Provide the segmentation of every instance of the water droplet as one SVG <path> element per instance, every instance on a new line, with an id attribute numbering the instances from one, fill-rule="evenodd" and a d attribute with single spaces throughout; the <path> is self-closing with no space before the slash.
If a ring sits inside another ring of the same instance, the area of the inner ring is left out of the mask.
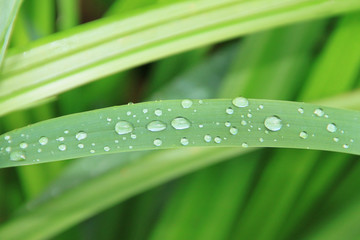
<path id="1" fill-rule="evenodd" d="M 214 138 L 214 142 L 218 144 L 221 143 L 222 139 L 221 141 L 221 138 L 218 136 Z"/>
<path id="2" fill-rule="evenodd" d="M 173 127 L 178 130 L 181 130 L 189 128 L 191 124 L 190 124 L 189 120 L 185 119 L 187 118 L 180 117 L 176 117 L 178 118 L 173 119 L 171 123 L 172 127 Z"/>
<path id="3" fill-rule="evenodd" d="M 110 147 L 106 146 L 104 147 L 104 151 L 106 151 L 106 152 L 110 151 Z"/>
<path id="4" fill-rule="evenodd" d="M 131 115 L 131 111 L 128 111 L 127 114 L 129 117 Z"/>
<path id="5" fill-rule="evenodd" d="M 279 131 L 281 129 L 282 125 L 282 121 L 279 117 L 275 116 L 270 116 L 265 119 L 264 124 L 267 129 L 271 131 Z"/>
<path id="6" fill-rule="evenodd" d="M 144 114 L 148 112 L 148 109 L 144 108 L 146 109 L 143 109 L 143 112 Z"/>
<path id="7" fill-rule="evenodd" d="M 80 148 L 80 149 L 84 148 L 84 144 L 80 144 L 82 143 L 78 144 L 78 148 Z"/>
<path id="8" fill-rule="evenodd" d="M 247 114 L 248 118 L 252 118 L 252 114 L 250 113 Z"/>
<path id="9" fill-rule="evenodd" d="M 60 137 L 56 139 L 56 140 L 61 142 L 65 140 L 65 138 L 64 137 Z"/>
<path id="10" fill-rule="evenodd" d="M 6 146 L 5 151 L 9 153 L 10 151 L 11 153 L 11 147 L 7 147 Z"/>
<path id="11" fill-rule="evenodd" d="M 328 124 L 326 128 L 328 132 L 334 133 L 335 131 L 336 133 L 337 128 L 335 124 L 333 123 L 329 123 L 331 124 Z"/>
<path id="12" fill-rule="evenodd" d="M 66 145 L 62 144 L 58 146 L 58 149 L 61 151 L 65 151 L 66 149 Z"/>
<path id="13" fill-rule="evenodd" d="M 78 141 L 79 139 L 79 141 L 87 138 L 87 133 L 86 133 L 82 131 L 78 132 L 75 136 Z"/>
<path id="14" fill-rule="evenodd" d="M 48 138 L 46 137 L 41 137 L 39 140 L 40 145 L 46 145 L 48 142 Z"/>
<path id="15" fill-rule="evenodd" d="M 264 139 L 263 138 L 259 138 L 260 143 L 261 142 L 264 142 Z"/>
<path id="16" fill-rule="evenodd" d="M 339 138 L 335 137 L 333 139 L 334 142 L 339 142 Z"/>
<path id="17" fill-rule="evenodd" d="M 134 139 L 138 138 L 137 137 L 135 134 L 131 134 L 131 138 Z"/>
<path id="18" fill-rule="evenodd" d="M 65 130 L 64 133 L 64 134 L 68 134 L 69 132 L 69 130 Z"/>
<path id="19" fill-rule="evenodd" d="M 349 145 L 348 144 L 344 144 L 343 147 L 344 149 L 348 149 L 349 147 Z"/>
<path id="20" fill-rule="evenodd" d="M 226 109 L 226 113 L 230 115 L 234 113 L 234 110 L 230 107 Z"/>
<path id="21" fill-rule="evenodd" d="M 225 125 L 226 127 L 230 127 L 231 125 L 232 124 L 228 121 L 224 123 L 226 124 Z"/>
<path id="22" fill-rule="evenodd" d="M 304 113 L 304 109 L 300 107 L 299 109 L 298 107 L 298 111 L 301 115 L 302 114 Z"/>
<path id="23" fill-rule="evenodd" d="M 21 142 L 19 146 L 21 147 L 19 148 L 25 149 L 29 146 L 28 145 L 26 142 L 22 142 L 22 144 Z"/>
<path id="24" fill-rule="evenodd" d="M 211 136 L 207 134 L 207 135 L 204 136 L 204 138 L 205 142 L 209 142 L 213 139 L 212 138 Z"/>
<path id="25" fill-rule="evenodd" d="M 19 151 L 13 151 L 15 152 L 11 152 L 10 156 L 10 160 L 13 161 L 18 161 L 25 160 L 26 158 L 25 154 L 23 153 L 25 152 Z"/>
<path id="26" fill-rule="evenodd" d="M 193 102 L 191 100 L 187 99 L 183 100 L 182 100 L 181 104 L 183 108 L 190 108 L 192 106 Z"/>
<path id="27" fill-rule="evenodd" d="M 244 142 L 243 144 L 242 142 L 242 147 L 245 148 L 249 147 L 248 146 L 248 144 Z"/>
<path id="28" fill-rule="evenodd" d="M 242 120 L 241 123 L 241 125 L 245 126 L 246 124 L 247 126 L 247 122 L 244 120 Z"/>
<path id="29" fill-rule="evenodd" d="M 157 132 L 165 130 L 167 126 L 166 125 L 166 124 L 160 121 L 156 120 L 151 122 L 147 125 L 147 129 L 152 132 Z"/>
<path id="30" fill-rule="evenodd" d="M 107 121 L 110 122 L 113 120 L 111 118 L 107 118 Z"/>
<path id="31" fill-rule="evenodd" d="M 300 137 L 300 138 L 304 139 L 308 138 L 308 135 L 306 131 L 301 131 L 299 135 Z"/>
<path id="32" fill-rule="evenodd" d="M 249 104 L 248 99 L 247 99 L 243 97 L 236 97 L 238 98 L 234 98 L 232 101 L 233 105 L 235 105 L 237 107 L 247 107 Z"/>
<path id="33" fill-rule="evenodd" d="M 189 143 L 189 141 L 186 137 L 182 137 L 184 138 L 181 138 L 180 143 L 184 146 L 188 145 Z"/>
<path id="34" fill-rule="evenodd" d="M 7 141 L 11 139 L 12 138 L 8 135 L 7 135 L 3 138 Z"/>
<path id="35" fill-rule="evenodd" d="M 156 116 L 161 116 L 162 114 L 162 110 L 158 109 L 156 109 L 154 113 L 155 113 Z"/>
<path id="36" fill-rule="evenodd" d="M 157 138 L 157 139 L 154 140 L 153 143 L 155 146 L 161 146 L 162 144 L 162 140 L 161 140 Z"/>
<path id="37" fill-rule="evenodd" d="M 231 127 L 230 130 L 229 130 L 232 135 L 236 135 L 238 133 L 238 129 L 235 127 Z"/>
<path id="38" fill-rule="evenodd" d="M 92 154 L 95 153 L 95 150 L 90 150 L 90 154 L 91 152 Z"/>
<path id="39" fill-rule="evenodd" d="M 120 135 L 127 134 L 133 131 L 133 129 L 134 129 L 132 124 L 126 121 L 120 121 L 116 123 L 115 127 L 115 131 Z"/>
<path id="40" fill-rule="evenodd" d="M 314 114 L 319 117 L 321 117 L 325 114 L 324 113 L 323 109 L 319 108 L 318 108 L 314 110 Z"/>

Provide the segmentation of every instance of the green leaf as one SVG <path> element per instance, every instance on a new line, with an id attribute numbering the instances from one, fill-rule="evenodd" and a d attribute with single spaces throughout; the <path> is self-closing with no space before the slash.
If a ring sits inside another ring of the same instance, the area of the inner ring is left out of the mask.
<path id="1" fill-rule="evenodd" d="M 223 1 L 211 1 L 185 2 L 157 8 L 126 17 L 113 17 L 96 21 L 38 41 L 23 52 L 18 50 L 14 51 L 6 60 L 0 86 L 0 115 L 13 111 L 27 103 L 48 97 L 111 74 L 158 59 L 173 54 L 254 32 L 290 23 L 334 15 L 349 11 L 353 11 L 360 8 L 360 2 L 356 0 L 318 0 L 314 1 L 304 0 L 285 0 L 277 1 L 259 0 L 253 1 L 225 0 Z"/>
<path id="2" fill-rule="evenodd" d="M 22 2 L 22 0 L 0 0 L 0 54 L 0 70 L 5 54 L 5 52 L 7 48 L 9 42 L 12 29 L 18 11 Z"/>
<path id="3" fill-rule="evenodd" d="M 221 100 L 173 100 L 145 103 L 109 108 L 71 115 L 49 120 L 7 133 L 1 136 L 0 167 L 6 167 L 33 164 L 87 156 L 119 152 L 181 147 L 202 146 L 280 147 L 313 149 L 360 154 L 359 144 L 360 130 L 358 123 L 360 112 L 347 110 L 329 108 L 311 104 L 265 100 L 248 100 L 244 98 L 236 98 L 232 101 L 227 99 Z M 241 102 L 234 105 L 235 99 Z"/>

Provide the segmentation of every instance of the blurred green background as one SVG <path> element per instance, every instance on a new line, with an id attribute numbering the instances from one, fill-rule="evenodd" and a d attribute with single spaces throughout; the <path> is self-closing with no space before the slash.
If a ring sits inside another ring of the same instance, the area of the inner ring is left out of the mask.
<path id="1" fill-rule="evenodd" d="M 168 239 L 186 240 L 191 239 L 207 240 L 212 239 L 360 239 L 360 163 L 358 157 L 350 155 L 314 151 L 281 149 L 259 149 L 243 155 L 222 158 L 227 161 L 210 166 L 148 190 L 115 205 L 110 204 L 106 209 L 80 222 L 70 220 L 67 227 L 46 239 L 149 239 L 153 240 Z M 128 71 L 119 73 L 61 94 L 48 103 L 29 109 L 12 113 L 1 118 L 0 130 L 4 132 L 57 116 L 128 103 L 160 99 L 197 98 L 229 98 L 241 95 L 252 98 L 305 101 L 310 102 L 347 92 L 360 87 L 360 12 L 355 12 L 337 17 L 299 23 L 254 34 L 172 56 Z M 112 15 L 129 14 L 157 4 L 169 4 L 175 1 L 167 0 L 25 0 L 17 18 L 10 43 L 10 48 L 20 48 L 35 40 L 84 23 Z M 55 187 L 67 181 L 77 182 L 82 177 L 70 172 L 81 173 L 80 169 L 93 167 L 90 160 L 88 166 L 78 159 L 62 162 L 5 169 L 0 169 L 0 224 L 4 224 L 10 219 L 17 216 L 30 201 L 41 201 L 43 194 L 50 194 L 55 198 L 60 194 Z M 104 162 L 102 175 L 111 170 L 111 162 Z M 94 175 L 86 181 L 93 181 L 98 176 Z M 86 209 L 87 200 L 82 203 Z"/>

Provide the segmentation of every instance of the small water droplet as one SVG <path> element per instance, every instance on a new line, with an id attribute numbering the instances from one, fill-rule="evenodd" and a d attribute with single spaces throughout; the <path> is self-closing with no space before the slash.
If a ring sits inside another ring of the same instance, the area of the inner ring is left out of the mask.
<path id="1" fill-rule="evenodd" d="M 68 134 L 69 132 L 69 130 L 65 130 L 64 133 L 64 134 Z"/>
<path id="2" fill-rule="evenodd" d="M 145 108 L 144 110 L 143 108 L 143 112 L 145 115 L 148 111 L 149 110 Z"/>
<path id="3" fill-rule="evenodd" d="M 110 122 L 113 120 L 111 118 L 107 118 L 107 121 Z"/>
<path id="4" fill-rule="evenodd" d="M 137 137 L 135 134 L 131 134 L 131 138 L 134 139 L 138 138 Z"/>
<path id="5" fill-rule="evenodd" d="M 158 109 L 156 109 L 154 113 L 155 113 L 156 116 L 161 116 L 162 114 L 162 110 Z"/>
<path id="6" fill-rule="evenodd" d="M 314 114 L 319 117 L 321 117 L 325 114 L 324 113 L 323 109 L 319 108 L 318 108 L 314 110 Z"/>
<path id="7" fill-rule="evenodd" d="M 58 146 L 58 149 L 61 151 L 65 151 L 66 149 L 66 145 L 62 144 Z"/>
<path id="8" fill-rule="evenodd" d="M 230 115 L 234 113 L 234 110 L 230 107 L 226 109 L 226 113 Z"/>
<path id="9" fill-rule="evenodd" d="M 110 151 L 110 147 L 106 146 L 104 147 L 104 151 L 106 151 L 106 152 Z"/>
<path id="10" fill-rule="evenodd" d="M 78 141 L 79 139 L 79 141 L 87 138 L 87 133 L 86 133 L 82 131 L 78 132 L 75 136 Z"/>
<path id="11" fill-rule="evenodd" d="M 308 138 L 308 135 L 306 131 L 301 131 L 299 135 L 300 137 L 300 138 L 304 139 Z"/>
<path id="12" fill-rule="evenodd" d="M 329 123 L 331 124 L 328 124 L 326 128 L 328 132 L 332 133 L 336 132 L 337 128 L 335 124 L 333 123 Z"/>
<path id="13" fill-rule="evenodd" d="M 162 140 L 157 138 L 157 139 L 154 140 L 153 143 L 155 146 L 161 146 L 162 144 Z"/>
<path id="14" fill-rule="evenodd" d="M 335 137 L 333 139 L 334 142 L 339 142 L 339 138 Z"/>
<path id="15" fill-rule="evenodd" d="M 244 142 L 243 144 L 242 142 L 242 147 L 245 148 L 249 147 L 248 146 L 248 144 Z"/>
<path id="16" fill-rule="evenodd" d="M 60 137 L 56 139 L 56 140 L 61 142 L 65 140 L 65 138 L 64 137 Z"/>
<path id="17" fill-rule="evenodd" d="M 300 107 L 299 109 L 298 107 L 298 111 L 301 115 L 302 114 L 304 113 L 304 109 Z"/>
<path id="18" fill-rule="evenodd" d="M 120 135 L 127 134 L 133 131 L 133 129 L 134 129 L 132 124 L 127 121 L 120 121 L 116 123 L 115 127 L 115 131 Z"/>
<path id="19" fill-rule="evenodd" d="M 231 125 L 232 124 L 228 121 L 224 123 L 226 124 L 225 125 L 226 127 L 230 127 Z"/>
<path id="20" fill-rule="evenodd" d="M 247 122 L 244 120 L 242 120 L 241 123 L 241 125 L 245 126 L 246 124 L 247 126 Z"/>
<path id="21" fill-rule="evenodd" d="M 10 156 L 10 160 L 13 161 L 18 161 L 25 160 L 26 158 L 25 153 L 21 151 L 13 151 L 15 152 L 11 152 Z"/>
<path id="22" fill-rule="evenodd" d="M 182 100 L 181 104 L 183 108 L 190 108 L 191 107 L 193 103 L 192 100 L 186 99 L 184 100 Z"/>
<path id="23" fill-rule="evenodd" d="M 249 104 L 248 99 L 247 99 L 243 97 L 236 97 L 238 98 L 234 98 L 232 101 L 233 105 L 235 105 L 237 107 L 247 107 Z"/>
<path id="24" fill-rule="evenodd" d="M 131 115 L 131 111 L 128 111 L 127 114 L 129 117 Z"/>
<path id="25" fill-rule="evenodd" d="M 263 109 L 265 107 L 263 105 L 259 105 L 259 109 Z"/>
<path id="26" fill-rule="evenodd" d="M 95 153 L 95 150 L 90 150 L 90 154 L 91 152 L 92 154 Z"/>
<path id="27" fill-rule="evenodd" d="M 166 124 L 160 121 L 156 120 L 151 122 L 147 125 L 147 129 L 152 132 L 157 132 L 165 130 L 167 126 L 166 125 Z"/>
<path id="28" fill-rule="evenodd" d="M 21 147 L 19 148 L 25 149 L 29 146 L 28 145 L 26 142 L 22 142 L 22 144 L 21 142 L 19 146 Z"/>
<path id="29" fill-rule="evenodd" d="M 221 141 L 221 138 L 218 136 L 214 138 L 214 142 L 218 144 L 221 143 L 222 139 Z"/>
<path id="30" fill-rule="evenodd" d="M 250 113 L 247 114 L 248 118 L 252 118 L 252 114 Z"/>
<path id="31" fill-rule="evenodd" d="M 190 121 L 185 118 L 181 117 L 176 117 L 178 118 L 173 119 L 171 123 L 172 127 L 173 127 L 178 130 L 181 130 L 189 128 L 191 126 Z"/>
<path id="32" fill-rule="evenodd" d="M 84 149 L 84 144 L 80 143 L 79 145 L 78 143 L 78 148 L 82 149 L 83 147 Z"/>
<path id="33" fill-rule="evenodd" d="M 184 146 L 188 145 L 189 143 L 189 141 L 186 137 L 182 137 L 184 138 L 181 138 L 180 143 Z"/>
<path id="34" fill-rule="evenodd" d="M 259 138 L 259 140 L 261 143 L 265 141 L 264 140 L 263 138 Z"/>
<path id="35" fill-rule="evenodd" d="M 232 135 L 236 135 L 238 133 L 238 129 L 235 127 L 231 127 L 230 130 L 229 130 Z"/>
<path id="36" fill-rule="evenodd" d="M 46 145 L 48 142 L 48 138 L 43 136 L 43 138 L 42 136 L 39 140 L 40 145 Z"/>
<path id="37" fill-rule="evenodd" d="M 277 116 L 270 116 L 265 119 L 264 124 L 267 129 L 271 131 L 279 131 L 281 129 L 282 125 L 282 120 Z"/>
<path id="38" fill-rule="evenodd" d="M 347 144 L 343 144 L 343 148 L 346 149 L 350 148 L 349 147 L 349 145 Z"/>
<path id="39" fill-rule="evenodd" d="M 211 142 L 212 138 L 211 136 L 207 134 L 207 135 L 204 136 L 205 143 L 206 142 Z"/>

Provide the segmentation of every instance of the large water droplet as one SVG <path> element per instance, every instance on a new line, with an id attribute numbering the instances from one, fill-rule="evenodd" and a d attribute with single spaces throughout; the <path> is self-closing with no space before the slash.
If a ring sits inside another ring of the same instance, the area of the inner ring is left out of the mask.
<path id="1" fill-rule="evenodd" d="M 182 137 L 184 138 L 181 138 L 180 143 L 184 146 L 188 145 L 189 143 L 189 141 L 186 137 Z"/>
<path id="2" fill-rule="evenodd" d="M 11 152 L 10 155 L 10 160 L 13 161 L 18 161 L 25 160 L 26 158 L 25 153 L 21 151 L 13 151 L 15 152 Z"/>
<path id="3" fill-rule="evenodd" d="M 77 141 L 78 139 L 79 141 L 87 138 L 87 133 L 86 133 L 82 131 L 81 131 L 77 133 L 75 137 L 76 137 Z"/>
<path id="4" fill-rule="evenodd" d="M 166 124 L 160 121 L 156 120 L 151 122 L 147 125 L 147 129 L 152 132 L 157 132 L 165 130 L 167 126 L 166 125 Z"/>
<path id="5" fill-rule="evenodd" d="M 182 100 L 181 104 L 183 108 L 190 108 L 191 107 L 193 103 L 192 100 L 186 99 L 184 100 Z"/>
<path id="6" fill-rule="evenodd" d="M 319 117 L 321 117 L 325 114 L 324 113 L 323 109 L 319 108 L 318 108 L 314 110 L 314 114 Z"/>
<path id="7" fill-rule="evenodd" d="M 309 136 L 308 135 L 306 131 L 301 131 L 299 135 L 301 137 L 299 138 L 305 139 Z"/>
<path id="8" fill-rule="evenodd" d="M 115 131 L 120 135 L 127 134 L 133 131 L 133 129 L 134 129 L 132 124 L 127 121 L 120 121 L 116 123 L 115 127 Z"/>
<path id="9" fill-rule="evenodd" d="M 221 138 L 218 136 L 214 138 L 214 142 L 218 144 L 221 143 L 222 139 L 221 141 Z"/>
<path id="10" fill-rule="evenodd" d="M 176 117 L 178 118 L 173 119 L 171 123 L 172 127 L 173 127 L 178 130 L 181 130 L 189 128 L 191 124 L 190 125 L 190 121 L 185 118 L 181 117 Z"/>
<path id="11" fill-rule="evenodd" d="M 211 136 L 207 134 L 207 135 L 204 136 L 204 138 L 205 142 L 209 142 L 213 139 L 212 138 Z"/>
<path id="12" fill-rule="evenodd" d="M 39 139 L 39 143 L 42 145 L 46 145 L 48 142 L 48 138 L 46 137 L 42 137 Z"/>
<path id="13" fill-rule="evenodd" d="M 331 124 L 328 124 L 326 128 L 328 132 L 334 133 L 335 131 L 336 133 L 337 128 L 335 124 L 333 123 L 329 123 Z"/>
<path id="14" fill-rule="evenodd" d="M 236 135 L 238 133 L 238 129 L 236 127 L 232 127 L 230 128 L 230 132 L 232 135 Z"/>
<path id="15" fill-rule="evenodd" d="M 26 142 L 22 142 L 22 144 L 21 142 L 19 146 L 21 147 L 19 148 L 25 149 L 29 146 L 28 145 Z"/>
<path id="16" fill-rule="evenodd" d="M 269 116 L 271 117 L 267 117 L 264 122 L 265 127 L 269 130 L 274 131 L 279 131 L 281 129 L 282 125 L 282 121 L 279 117 L 275 116 Z"/>
<path id="17" fill-rule="evenodd" d="M 157 146 L 161 146 L 162 144 L 162 140 L 158 139 L 155 139 L 153 142 L 154 145 Z"/>
<path id="18" fill-rule="evenodd" d="M 58 149 L 61 151 L 65 151 L 66 149 L 66 145 L 64 144 L 62 144 L 58 146 Z"/>
<path id="19" fill-rule="evenodd" d="M 233 105 L 235 105 L 237 107 L 247 107 L 249 104 L 248 99 L 247 99 L 243 97 L 236 97 L 238 98 L 234 98 L 232 101 Z"/>

